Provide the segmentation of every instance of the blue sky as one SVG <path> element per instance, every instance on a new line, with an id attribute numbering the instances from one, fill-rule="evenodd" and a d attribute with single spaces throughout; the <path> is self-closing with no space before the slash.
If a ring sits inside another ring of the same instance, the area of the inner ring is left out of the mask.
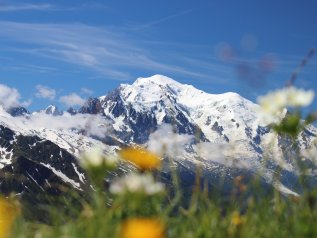
<path id="1" fill-rule="evenodd" d="M 283 86 L 308 52 L 317 45 L 316 14 L 317 2 L 313 0 L 301 1 L 290 0 L 278 1 L 269 0 L 265 1 L 185 0 L 161 1 L 142 0 L 124 1 L 120 0 L 98 1 L 69 0 L 65 1 L 16 1 L 0 0 L 0 83 L 16 89 L 15 95 L 22 97 L 17 99 L 32 111 L 37 110 L 51 104 L 55 104 L 64 109 L 73 104 L 80 103 L 89 96 L 101 96 L 114 89 L 121 83 L 131 83 L 138 77 L 145 77 L 155 74 L 162 74 L 173 78 L 183 83 L 191 84 L 198 88 L 211 93 L 236 92 L 255 102 L 257 96 L 266 92 Z M 303 88 L 312 88 L 317 92 L 317 57 L 315 54 L 298 75 L 294 85 Z M 316 99 L 311 109 L 317 106 Z"/>

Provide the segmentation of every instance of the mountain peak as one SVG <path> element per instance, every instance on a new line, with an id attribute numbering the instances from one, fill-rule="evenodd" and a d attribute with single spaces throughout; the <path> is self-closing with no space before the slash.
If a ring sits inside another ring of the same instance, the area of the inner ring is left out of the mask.
<path id="1" fill-rule="evenodd" d="M 53 105 L 49 105 L 44 111 L 46 114 L 55 116 L 63 114 L 58 110 L 57 106 Z"/>
<path id="2" fill-rule="evenodd" d="M 173 79 L 163 75 L 161 75 L 157 74 L 150 77 L 146 77 L 146 78 L 141 77 L 136 80 L 133 85 L 137 85 L 150 84 L 148 83 L 153 84 L 165 86 L 168 85 L 175 85 L 179 86 L 183 85 Z"/>
<path id="3" fill-rule="evenodd" d="M 80 113 L 87 114 L 85 113 L 92 114 L 97 114 L 101 112 L 102 108 L 100 101 L 100 99 L 96 98 L 89 97 L 85 104 L 77 111 Z"/>
<path id="4" fill-rule="evenodd" d="M 218 103 L 230 105 L 237 104 L 243 104 L 248 103 L 252 107 L 253 107 L 252 103 L 242 98 L 239 94 L 230 92 L 221 94 L 210 94 L 198 89 L 191 85 L 180 83 L 171 78 L 158 74 L 150 77 L 142 78 L 138 78 L 132 85 L 126 84 L 121 85 L 120 90 L 123 97 L 127 102 L 142 105 L 138 108 L 145 106 L 150 108 L 152 107 L 162 100 L 174 100 L 184 108 L 195 110 L 202 107 L 212 107 Z"/>
<path id="5" fill-rule="evenodd" d="M 16 106 L 18 107 L 12 107 L 7 110 L 7 111 L 11 116 L 15 117 L 20 116 L 24 116 L 30 114 L 30 112 L 25 108 L 21 106 Z"/>

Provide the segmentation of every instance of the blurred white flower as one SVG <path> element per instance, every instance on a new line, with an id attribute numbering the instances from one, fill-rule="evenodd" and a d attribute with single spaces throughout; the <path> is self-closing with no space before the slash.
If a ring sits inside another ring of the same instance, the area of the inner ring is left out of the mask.
<path id="1" fill-rule="evenodd" d="M 317 148 L 314 146 L 312 147 L 301 151 L 301 155 L 303 156 L 302 160 L 306 160 L 307 159 L 311 161 L 315 165 L 317 165 Z"/>
<path id="2" fill-rule="evenodd" d="M 283 88 L 283 89 L 268 93 L 267 95 L 261 96 L 258 98 L 258 102 L 260 105 L 260 111 L 259 109 L 260 116 L 264 122 L 268 124 L 275 123 L 279 123 L 285 116 L 287 111 L 286 107 L 303 107 L 307 106 L 312 103 L 314 96 L 314 92 L 311 90 L 306 91 L 302 89 L 298 89 L 292 86 L 292 87 Z"/>
<path id="3" fill-rule="evenodd" d="M 100 147 L 96 147 L 84 153 L 80 161 L 82 166 L 85 168 L 92 167 L 107 166 L 105 167 L 113 168 L 117 166 L 118 162 L 119 161 L 117 157 L 111 156 L 106 156 L 103 152 L 103 151 Z"/>
<path id="4" fill-rule="evenodd" d="M 293 107 L 303 107 L 307 106 L 311 104 L 314 98 L 314 92 L 311 90 L 306 91 L 302 89 L 297 89 L 294 87 L 288 87 L 287 90 L 287 105 Z"/>
<path id="5" fill-rule="evenodd" d="M 142 193 L 148 195 L 153 195 L 164 192 L 164 186 L 162 183 L 156 182 L 155 181 L 152 175 L 148 174 L 138 174 L 132 173 L 124 177 L 118 179 L 113 182 L 110 187 L 110 192 L 114 194 L 136 193 Z"/>
<path id="6" fill-rule="evenodd" d="M 261 108 L 259 111 L 259 115 L 261 119 L 263 122 L 264 123 L 268 125 L 271 124 L 278 124 L 282 121 L 285 116 L 287 112 L 287 109 L 285 108 L 283 108 L 279 110 L 269 109 L 271 110 Z"/>
<path id="7" fill-rule="evenodd" d="M 171 157 L 182 156 L 182 155 L 185 151 L 186 145 L 190 144 L 195 138 L 193 135 L 183 135 L 185 134 L 180 135 L 174 132 L 173 129 L 172 125 L 166 124 L 162 124 L 158 129 L 149 136 L 148 146 L 147 149 L 152 152 L 156 154 L 161 156 L 166 155 Z"/>

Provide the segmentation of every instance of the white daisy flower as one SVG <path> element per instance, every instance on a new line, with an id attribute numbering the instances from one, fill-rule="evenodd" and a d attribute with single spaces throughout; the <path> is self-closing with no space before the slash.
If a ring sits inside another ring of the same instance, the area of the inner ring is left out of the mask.
<path id="1" fill-rule="evenodd" d="M 106 156 L 103 152 L 103 151 L 100 147 L 96 147 L 84 153 L 80 161 L 82 166 L 85 168 L 92 167 L 106 166 L 111 168 L 116 167 L 119 161 L 117 157 L 111 156 Z"/>
<path id="2" fill-rule="evenodd" d="M 271 92 L 266 95 L 258 97 L 258 101 L 260 108 L 259 113 L 261 118 L 264 122 L 268 124 L 275 123 L 275 124 L 280 123 L 285 116 L 287 111 L 287 107 L 291 107 L 295 108 L 307 106 L 311 104 L 314 98 L 314 92 L 311 90 L 306 91 L 302 89 L 298 89 L 292 86 L 292 87 L 283 88 L 283 89 Z"/>
<path id="3" fill-rule="evenodd" d="M 155 181 L 152 175 L 148 174 L 138 174 L 132 173 L 124 177 L 118 179 L 113 182 L 110 187 L 110 192 L 117 195 L 121 194 L 130 193 L 143 193 L 147 195 L 153 195 L 164 192 L 164 186 L 162 183 L 156 182 Z"/>

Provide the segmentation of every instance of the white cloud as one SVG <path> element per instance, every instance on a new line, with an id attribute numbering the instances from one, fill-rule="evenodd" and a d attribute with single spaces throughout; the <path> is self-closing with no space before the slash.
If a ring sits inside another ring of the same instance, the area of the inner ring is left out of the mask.
<path id="1" fill-rule="evenodd" d="M 20 102 L 21 96 L 19 92 L 16 88 L 11 88 L 5 85 L 1 84 L 0 85 L 0 105 L 7 109 L 12 107 L 21 106 L 27 106 L 32 102 L 30 101 L 24 102 Z"/>
<path id="2" fill-rule="evenodd" d="M 48 115 L 44 113 L 37 113 L 32 115 L 23 122 L 31 128 L 38 129 L 44 128 L 58 130 L 71 130 L 75 129 L 78 131 L 84 131 L 88 135 L 97 136 L 103 138 L 106 134 L 109 129 L 109 125 L 105 119 L 101 115 L 78 114 L 71 116 L 70 114 L 66 113 L 60 116 L 54 116 Z"/>
<path id="3" fill-rule="evenodd" d="M 0 4 L 0 12 L 4 12 L 21 11 L 38 10 L 48 10 L 52 8 L 53 7 L 49 4 L 39 4 L 26 3 L 22 4 L 14 4 L 16 5 L 8 4 Z"/>
<path id="4" fill-rule="evenodd" d="M 185 15 L 192 12 L 193 10 L 191 9 L 189 10 L 187 10 L 180 12 L 167 16 L 161 18 L 150 22 L 145 24 L 140 25 L 136 27 L 131 26 L 134 30 L 138 30 L 151 27 L 156 25 L 159 24 L 163 23 L 172 19 L 177 18 L 181 16 Z"/>
<path id="5" fill-rule="evenodd" d="M 55 98 L 56 94 L 56 90 L 52 89 L 42 85 L 37 85 L 36 87 L 37 91 L 35 95 L 36 97 L 41 98 L 45 98 L 53 100 Z"/>
<path id="6" fill-rule="evenodd" d="M 218 163 L 229 167 L 250 168 L 252 164 L 255 168 L 260 166 L 255 159 L 248 158 L 244 159 L 244 153 L 240 158 L 239 148 L 232 144 L 220 144 L 209 142 L 201 142 L 197 144 L 193 143 L 196 137 L 192 135 L 182 134 L 178 134 L 173 131 L 173 127 L 169 124 L 162 124 L 158 129 L 149 136 L 148 146 L 147 149 L 156 154 L 161 156 L 166 155 L 174 159 L 182 158 L 181 159 L 186 158 L 187 153 L 185 148 L 192 148 L 196 156 L 207 161 Z M 193 155 L 191 153 L 190 157 Z"/>
<path id="7" fill-rule="evenodd" d="M 86 95 L 91 95 L 95 92 L 93 90 L 86 88 L 81 88 L 81 92 Z"/>
<path id="8" fill-rule="evenodd" d="M 71 93 L 71 94 L 60 97 L 60 102 L 61 102 L 67 106 L 82 106 L 85 102 L 85 100 L 77 94 L 75 93 Z"/>
<path id="9" fill-rule="evenodd" d="M 222 164 L 224 165 L 233 167 L 233 165 L 237 162 L 233 159 L 234 157 L 235 156 L 228 158 L 228 157 L 226 153 L 228 153 L 228 151 L 233 151 L 233 149 L 231 145 L 225 144 L 220 144 L 208 142 L 201 142 L 194 146 L 194 147 L 200 157 L 205 159 L 206 160 L 211 161 Z"/>
<path id="10" fill-rule="evenodd" d="M 30 98 L 29 100 L 21 102 L 20 105 L 20 106 L 24 107 L 28 107 L 32 102 L 32 101 Z"/>
<path id="11" fill-rule="evenodd" d="M 161 155 L 165 154 L 171 157 L 179 156 L 183 154 L 185 150 L 186 145 L 188 145 L 194 140 L 194 136 L 182 134 L 182 135 L 175 133 L 172 126 L 168 124 L 163 124 L 153 133 L 149 136 L 148 146 L 148 150 L 149 150 L 156 154 Z"/>

